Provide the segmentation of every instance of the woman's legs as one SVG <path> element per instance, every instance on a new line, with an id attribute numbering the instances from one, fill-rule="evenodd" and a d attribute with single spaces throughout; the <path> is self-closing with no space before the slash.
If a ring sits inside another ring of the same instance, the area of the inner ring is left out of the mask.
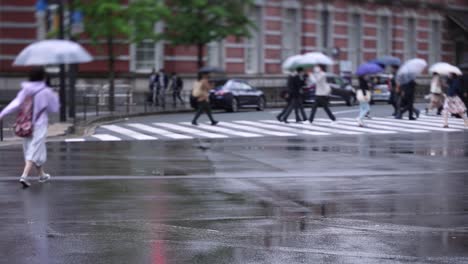
<path id="1" fill-rule="evenodd" d="M 448 109 L 444 107 L 443 114 L 443 125 L 444 127 L 448 127 L 448 121 L 449 113 Z"/>
<path id="2" fill-rule="evenodd" d="M 365 117 L 369 111 L 369 103 L 367 102 L 360 102 L 360 112 L 359 117 L 360 119 L 364 119 Z"/>
<path id="3" fill-rule="evenodd" d="M 368 102 L 360 102 L 360 114 L 359 112 L 358 120 L 359 126 L 364 126 L 363 120 L 369 112 L 370 110 L 370 106 Z"/>
<path id="4" fill-rule="evenodd" d="M 34 163 L 33 162 L 28 160 L 29 161 L 25 161 L 25 165 L 21 178 L 25 178 L 29 176 L 30 172 L 33 167 Z"/>
<path id="5" fill-rule="evenodd" d="M 43 168 L 43 166 L 39 166 L 35 165 L 37 172 L 38 170 L 38 175 L 44 177 L 42 176 L 46 176 L 47 174 L 47 172 L 46 174 Z"/>
<path id="6" fill-rule="evenodd" d="M 204 110 L 203 106 L 203 102 L 197 102 L 197 111 L 192 121 L 193 126 L 194 125 L 197 125 L 197 121 L 200 116 L 203 112 Z"/>
<path id="7" fill-rule="evenodd" d="M 199 117 L 200 117 L 202 113 L 206 113 L 212 124 L 212 125 L 216 125 L 218 122 L 213 118 L 211 110 L 211 106 L 210 106 L 209 102 L 203 101 L 202 102 L 198 102 L 198 109 L 196 114 L 192 122 L 193 125 L 197 125 L 197 121 Z"/>

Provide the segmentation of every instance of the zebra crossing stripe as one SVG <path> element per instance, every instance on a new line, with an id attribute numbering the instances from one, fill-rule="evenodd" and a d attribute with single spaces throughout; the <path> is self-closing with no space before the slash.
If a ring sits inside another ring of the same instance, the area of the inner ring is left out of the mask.
<path id="1" fill-rule="evenodd" d="M 394 119 L 393 122 L 403 124 L 409 124 L 423 126 L 427 128 L 429 128 L 429 127 L 433 130 L 447 132 L 459 132 L 460 130 L 461 129 L 449 128 L 443 128 L 442 126 L 442 122 L 437 122 L 425 121 L 427 122 L 415 120 Z"/>
<path id="2" fill-rule="evenodd" d="M 401 128 L 393 126 L 388 125 L 374 124 L 375 123 L 371 121 L 373 120 L 367 120 L 363 122 L 365 127 L 380 129 L 394 130 L 397 131 L 415 133 L 425 133 L 429 132 L 428 130 L 416 129 L 405 128 Z M 339 122 L 344 123 L 352 125 L 357 125 L 357 121 L 350 118 L 343 118 L 339 120 L 341 121 Z"/>
<path id="3" fill-rule="evenodd" d="M 155 140 L 158 138 L 150 136 L 149 136 L 145 134 L 139 133 L 135 131 L 125 128 L 115 125 L 105 125 L 100 127 L 117 133 L 122 134 L 126 136 L 134 138 L 138 140 Z"/>
<path id="4" fill-rule="evenodd" d="M 436 122 L 443 123 L 443 118 L 432 117 L 426 116 L 420 116 L 419 120 L 427 121 L 431 121 Z M 449 118 L 448 121 L 449 124 L 464 126 L 464 121 L 463 119 L 459 119 Z"/>
<path id="5" fill-rule="evenodd" d="M 65 142 L 83 142 L 86 140 L 83 138 L 73 138 L 69 139 L 65 139 Z"/>
<path id="6" fill-rule="evenodd" d="M 297 134 L 288 133 L 282 132 L 278 132 L 264 129 L 256 127 L 249 126 L 231 123 L 225 122 L 220 122 L 219 124 L 220 126 L 233 128 L 247 131 L 257 133 L 269 135 L 278 136 L 283 136 L 281 137 L 290 136 L 297 136 Z"/>
<path id="7" fill-rule="evenodd" d="M 249 121 L 234 121 L 237 123 L 259 127 L 263 128 L 276 130 L 288 132 L 304 134 L 311 135 L 320 135 L 324 136 L 327 135 L 331 135 L 328 133 L 320 132 L 316 132 L 307 130 L 291 128 L 283 126 L 270 124 L 266 124 L 257 122 Z"/>
<path id="8" fill-rule="evenodd" d="M 442 127 L 443 121 L 441 122 L 436 122 L 432 120 L 422 120 L 422 121 L 418 119 L 419 120 L 412 120 L 409 122 L 415 122 L 413 123 L 424 125 L 436 127 Z M 460 125 L 448 123 L 451 128 L 462 129 L 462 130 L 467 129 L 468 131 L 468 127 L 463 126 L 465 125 Z"/>
<path id="9" fill-rule="evenodd" d="M 455 129 L 438 127 L 429 125 L 422 126 L 421 124 L 416 123 L 415 124 L 413 120 L 406 120 L 392 119 L 373 117 L 372 121 L 387 122 L 387 124 L 390 124 L 396 126 L 414 128 L 418 128 L 435 131 L 448 132 L 457 132 L 461 130 Z"/>
<path id="10" fill-rule="evenodd" d="M 240 131 L 236 131 L 229 129 L 217 126 L 213 126 L 204 124 L 199 124 L 198 127 L 202 129 L 226 134 L 231 135 L 242 137 L 263 137 L 263 135 L 245 132 Z M 181 124 L 185 125 L 189 125 L 192 123 L 188 122 L 183 122 Z"/>
<path id="11" fill-rule="evenodd" d="M 362 132 L 348 131 L 340 130 L 327 127 L 323 127 L 311 124 L 297 123 L 290 123 L 286 125 L 288 126 L 295 127 L 314 131 L 318 131 L 328 133 L 344 134 L 351 135 L 359 135 L 363 134 Z M 274 120 L 262 120 L 262 122 L 270 123 L 275 124 L 282 124 L 278 121 Z"/>
<path id="12" fill-rule="evenodd" d="M 434 120 L 443 121 L 443 115 L 438 116 L 434 116 L 424 115 L 423 114 L 418 118 L 423 119 L 430 119 Z M 457 118 L 449 116 L 448 121 L 459 122 L 461 124 L 465 123 L 464 122 L 464 120 L 460 118 Z"/>
<path id="13" fill-rule="evenodd" d="M 128 124 L 128 126 L 147 132 L 160 135 L 174 139 L 192 139 L 193 137 L 185 135 L 174 133 L 170 131 L 142 124 L 136 123 L 131 123 L 133 124 Z"/>
<path id="14" fill-rule="evenodd" d="M 107 134 L 96 134 L 91 136 L 94 137 L 102 141 L 121 141 L 121 139 L 117 137 Z"/>
<path id="15" fill-rule="evenodd" d="M 397 133 L 397 132 L 389 130 L 380 130 L 368 128 L 364 128 L 355 126 L 351 126 L 344 124 L 340 124 L 339 121 L 333 124 L 331 124 L 329 120 L 323 119 L 318 119 L 313 121 L 321 125 L 337 128 L 339 128 L 362 132 L 380 134 L 393 134 Z"/>
<path id="16" fill-rule="evenodd" d="M 440 127 L 425 126 L 417 124 L 413 124 L 411 120 L 411 123 L 410 121 L 398 122 L 398 120 L 392 119 L 383 118 L 379 118 L 373 117 L 372 121 L 371 122 L 378 124 L 390 125 L 394 127 L 399 127 L 415 129 L 420 129 L 432 131 L 437 131 L 452 132 L 457 131 L 459 130 L 444 129 Z"/>
<path id="17" fill-rule="evenodd" d="M 153 123 L 153 125 L 154 125 L 182 132 L 195 135 L 196 136 L 200 136 L 208 138 L 228 138 L 228 136 L 220 134 L 211 133 L 207 132 L 201 130 L 183 126 L 181 125 L 174 124 L 168 123 Z"/>

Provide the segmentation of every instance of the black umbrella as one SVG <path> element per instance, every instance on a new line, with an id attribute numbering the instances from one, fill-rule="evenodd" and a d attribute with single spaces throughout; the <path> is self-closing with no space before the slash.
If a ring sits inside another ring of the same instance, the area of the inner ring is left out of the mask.
<path id="1" fill-rule="evenodd" d="M 204 66 L 206 67 L 202 67 L 199 71 L 199 73 L 224 73 L 224 70 L 218 67 L 208 66 Z"/>

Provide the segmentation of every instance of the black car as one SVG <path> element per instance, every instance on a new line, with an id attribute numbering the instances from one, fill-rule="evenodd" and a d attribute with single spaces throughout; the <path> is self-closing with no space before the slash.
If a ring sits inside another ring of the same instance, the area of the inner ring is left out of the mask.
<path id="1" fill-rule="evenodd" d="M 356 97 L 353 88 L 350 83 L 343 78 L 337 75 L 333 74 L 326 74 L 327 82 L 331 88 L 330 100 L 335 101 L 343 101 L 349 106 L 356 104 Z M 304 94 L 304 103 L 313 103 L 315 100 L 315 83 L 311 83 L 303 90 Z"/>
<path id="2" fill-rule="evenodd" d="M 251 86 L 245 81 L 241 80 L 231 79 L 232 80 L 216 81 L 215 83 L 215 87 L 210 93 L 210 103 L 213 109 L 224 109 L 230 112 L 235 112 L 242 108 L 254 108 L 260 111 L 264 110 L 266 104 L 265 95 L 262 91 Z"/>

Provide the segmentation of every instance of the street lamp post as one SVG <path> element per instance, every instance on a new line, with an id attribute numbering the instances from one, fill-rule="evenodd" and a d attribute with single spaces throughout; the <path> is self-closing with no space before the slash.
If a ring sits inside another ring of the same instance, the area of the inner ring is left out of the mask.
<path id="1" fill-rule="evenodd" d="M 74 122 L 76 118 L 76 97 L 75 99 L 76 93 L 75 84 L 76 80 L 76 76 L 78 68 L 77 64 L 70 64 L 69 67 L 69 104 L 70 102 L 69 109 L 69 117 L 73 118 Z M 75 41 L 72 35 L 72 29 L 74 21 L 74 16 L 73 18 L 74 10 L 73 0 L 68 0 L 68 5 L 69 9 L 68 15 L 69 13 L 68 26 L 68 34 L 70 38 L 71 41 Z"/>
<path id="2" fill-rule="evenodd" d="M 60 110 L 60 121 L 64 123 L 67 119 L 67 114 L 66 109 L 67 111 L 66 89 L 65 68 L 65 64 L 59 64 L 59 88 Z M 58 39 L 65 39 L 64 18 L 64 7 L 63 0 L 53 0 L 49 3 L 57 5 L 58 17 L 58 29 L 57 27 L 58 33 Z M 38 19 L 40 19 L 40 15 L 47 9 L 49 4 L 47 0 L 38 0 L 36 3 L 36 7 L 38 15 Z M 40 26 L 45 27 L 39 23 L 38 35 L 39 39 L 41 38 L 45 38 L 45 30 Z"/>
<path id="3" fill-rule="evenodd" d="M 60 103 L 60 121 L 64 123 L 67 119 L 67 112 L 66 114 L 67 106 L 66 90 L 65 69 L 65 65 L 60 63 L 59 68 L 60 69 L 59 76 L 59 81 L 60 87 L 59 91 Z M 63 1 L 61 0 L 57 0 L 58 8 L 58 15 L 59 19 L 58 24 L 59 39 L 64 39 L 65 37 L 64 26 L 64 8 Z"/>

